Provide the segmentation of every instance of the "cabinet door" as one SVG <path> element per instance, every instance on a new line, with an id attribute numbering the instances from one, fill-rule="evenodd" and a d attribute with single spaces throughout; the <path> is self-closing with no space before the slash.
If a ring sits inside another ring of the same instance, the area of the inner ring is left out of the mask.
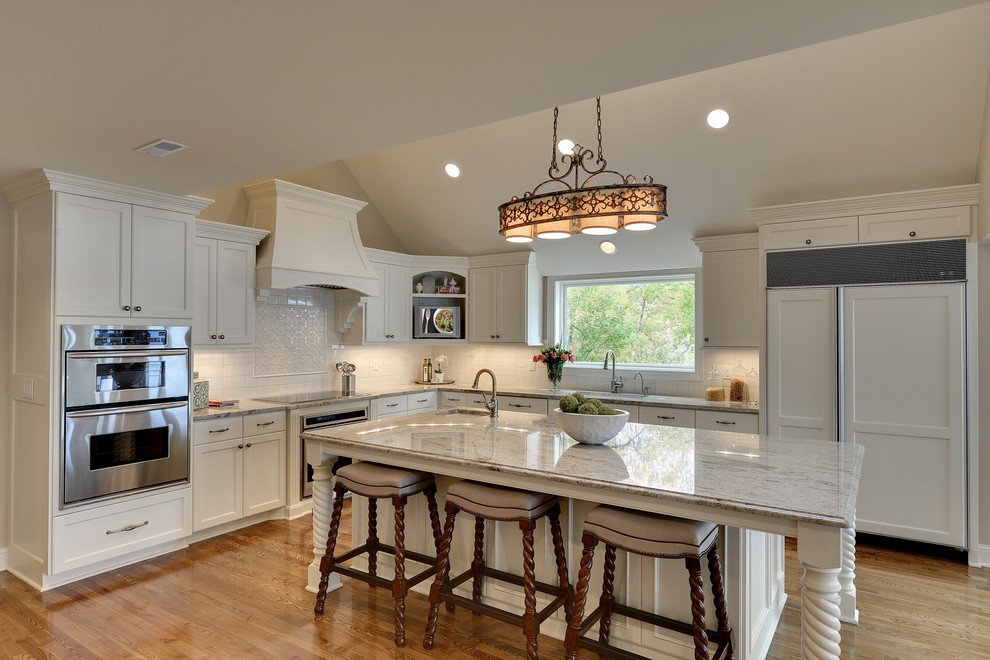
<path id="1" fill-rule="evenodd" d="M 243 484 L 242 438 L 226 440 L 197 445 L 193 449 L 193 530 L 197 531 L 227 522 L 242 518 Z"/>
<path id="2" fill-rule="evenodd" d="M 768 419 L 768 435 L 833 440 L 837 438 L 835 423 L 837 403 L 836 294 L 832 288 L 780 289 L 767 291 L 767 349 L 766 408 Z"/>
<path id="3" fill-rule="evenodd" d="M 758 415 L 746 413 L 698 410 L 695 415 L 695 428 L 714 431 L 729 431 L 739 433 L 746 433 L 755 434 L 759 432 Z"/>
<path id="4" fill-rule="evenodd" d="M 958 547 L 966 544 L 965 323 L 962 283 L 845 288 L 842 295 L 843 325 L 843 441 L 861 443 L 865 452 L 857 504 L 857 530 Z"/>
<path id="5" fill-rule="evenodd" d="M 195 345 L 216 344 L 216 320 L 215 316 L 217 287 L 216 282 L 217 272 L 216 265 L 218 241 L 211 239 L 196 238 L 194 245 L 194 282 L 195 286 L 194 303 L 194 313 L 192 329 L 192 340 Z"/>
<path id="6" fill-rule="evenodd" d="M 648 406 L 639 406 L 638 415 L 639 423 L 644 424 L 668 426 L 686 428 L 695 428 L 696 420 L 696 411 L 692 409 L 673 408 Z"/>
<path id="7" fill-rule="evenodd" d="M 72 316 L 96 316 L 108 318 L 127 318 L 130 314 L 131 290 L 131 247 L 132 207 L 127 204 L 59 192 L 56 204 L 56 263 L 55 267 L 56 297 L 56 314 Z"/>
<path id="8" fill-rule="evenodd" d="M 702 308 L 703 339 L 705 347 L 755 347 L 759 345 L 760 325 L 758 321 L 758 283 L 759 279 L 757 250 L 740 250 L 705 252 L 702 256 Z"/>
<path id="9" fill-rule="evenodd" d="M 854 244 L 858 242 L 859 234 L 859 222 L 857 216 L 785 222 L 764 225 L 760 230 L 761 242 L 765 250 L 817 247 Z"/>
<path id="10" fill-rule="evenodd" d="M 217 241 L 216 262 L 216 294 L 214 298 L 216 342 L 221 345 L 250 344 L 254 342 L 255 299 L 254 294 L 255 246 L 246 244 L 224 241 Z"/>
<path id="11" fill-rule="evenodd" d="M 379 343 L 387 341 L 389 332 L 387 325 L 387 303 L 386 299 L 388 295 L 388 265 L 382 264 L 370 263 L 379 280 L 379 296 L 366 297 L 364 310 L 365 338 L 366 343 Z"/>
<path id="12" fill-rule="evenodd" d="M 285 433 L 270 433 L 262 435 L 244 438 L 244 448 L 242 452 L 243 466 L 243 515 L 248 516 L 270 510 L 285 505 L 286 481 Z"/>
<path id="13" fill-rule="evenodd" d="M 548 413 L 548 407 L 547 400 L 543 398 L 524 397 L 516 396 L 498 396 L 500 410 L 515 412 L 521 412 L 545 415 Z"/>
<path id="14" fill-rule="evenodd" d="M 493 267 L 471 268 L 468 279 L 468 319 L 467 336 L 470 342 L 491 342 L 495 341 L 496 318 L 495 317 L 497 289 L 496 282 L 497 268 Z"/>
<path id="15" fill-rule="evenodd" d="M 496 320 L 495 329 L 496 341 L 519 343 L 527 343 L 527 278 L 525 265 L 498 266 L 496 276 L 496 303 L 495 316 Z"/>
<path id="16" fill-rule="evenodd" d="M 913 240 L 927 240 L 954 237 L 966 237 L 970 235 L 970 221 L 971 211 L 969 206 L 865 215 L 859 217 L 859 242 L 883 242 Z"/>
<path id="17" fill-rule="evenodd" d="M 192 319 L 194 310 L 193 269 L 192 261 L 194 234 L 194 219 L 190 214 L 133 206 L 131 266 L 131 317 L 151 318 Z"/>
<path id="18" fill-rule="evenodd" d="M 388 335 L 388 340 L 396 342 L 411 340 L 411 281 L 409 269 L 403 266 L 390 265 L 385 283 L 385 298 Z"/>

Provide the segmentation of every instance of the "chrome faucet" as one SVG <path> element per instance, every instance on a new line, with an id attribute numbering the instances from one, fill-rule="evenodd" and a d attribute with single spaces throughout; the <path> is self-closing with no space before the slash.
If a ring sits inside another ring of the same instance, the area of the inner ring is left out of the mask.
<path id="1" fill-rule="evenodd" d="M 623 386 L 622 376 L 615 376 L 615 355 L 613 349 L 609 349 L 606 351 L 603 369 L 608 369 L 609 357 L 612 359 L 612 371 L 610 389 L 610 393 L 617 393 Z"/>
<path id="2" fill-rule="evenodd" d="M 637 372 L 634 376 L 634 383 L 637 376 L 641 382 L 641 393 L 645 396 L 649 396 L 649 387 L 645 385 L 645 380 L 641 372 Z"/>
<path id="3" fill-rule="evenodd" d="M 481 393 L 485 401 L 484 408 L 488 410 L 492 418 L 497 418 L 498 413 L 497 387 L 495 374 L 489 368 L 482 368 L 476 374 L 472 388 L 477 389 L 479 385 L 479 381 L 482 374 L 486 373 L 490 375 L 492 383 L 491 401 L 489 402 L 485 394 Z"/>

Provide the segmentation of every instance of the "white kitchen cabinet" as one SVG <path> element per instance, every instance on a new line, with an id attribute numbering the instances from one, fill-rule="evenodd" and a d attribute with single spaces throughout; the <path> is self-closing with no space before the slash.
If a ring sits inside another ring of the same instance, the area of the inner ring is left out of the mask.
<path id="1" fill-rule="evenodd" d="M 858 217 L 854 216 L 793 221 L 770 224 L 760 227 L 760 240 L 765 250 L 821 247 L 835 245 L 854 244 L 858 242 L 859 232 Z"/>
<path id="2" fill-rule="evenodd" d="M 456 391 L 445 391 L 441 391 L 440 402 L 440 408 L 482 408 L 484 404 L 481 395 L 477 393 Z"/>
<path id="3" fill-rule="evenodd" d="M 412 334 L 412 285 L 409 255 L 368 249 L 370 264 L 379 281 L 379 296 L 354 296 L 352 291 L 338 296 L 336 307 L 336 329 L 345 344 L 372 344 L 410 342 Z"/>
<path id="4" fill-rule="evenodd" d="M 499 402 L 499 408 L 501 411 L 520 412 L 544 415 L 548 414 L 548 401 L 544 398 L 540 398 L 516 396 L 504 396 L 500 395 L 498 398 Z"/>
<path id="5" fill-rule="evenodd" d="M 715 237 L 697 238 L 693 240 L 702 252 L 701 305 L 701 326 L 704 347 L 758 347 L 760 340 L 758 234 L 751 233 Z"/>
<path id="6" fill-rule="evenodd" d="M 695 428 L 696 422 L 696 411 L 692 409 L 674 408 L 642 405 L 638 407 L 638 423 L 686 428 Z"/>
<path id="7" fill-rule="evenodd" d="M 193 475 L 193 530 L 198 531 L 282 507 L 285 503 L 286 456 L 285 447 L 285 411 L 202 420 L 194 422 Z"/>
<path id="8" fill-rule="evenodd" d="M 375 419 L 387 418 L 436 410 L 438 397 L 436 391 L 424 391 L 420 392 L 379 397 L 373 401 L 372 408 Z"/>
<path id="9" fill-rule="evenodd" d="M 926 240 L 957 237 L 968 237 L 971 232 L 971 206 L 958 206 L 949 208 L 917 210 L 871 214 L 859 216 L 859 242 L 887 242 L 911 240 Z"/>
<path id="10" fill-rule="evenodd" d="M 714 431 L 729 431 L 733 432 L 755 434 L 759 433 L 758 414 L 704 410 L 696 410 L 695 415 L 695 428 Z"/>
<path id="11" fill-rule="evenodd" d="M 193 314 L 192 257 L 193 215 L 186 213 L 67 193 L 58 193 L 56 205 L 56 313 L 60 315 L 117 318 L 142 318 L 191 319 Z"/>
<path id="12" fill-rule="evenodd" d="M 500 260 L 496 258 L 472 258 L 468 281 L 468 301 L 467 336 L 470 342 L 493 343 L 523 343 L 537 346 L 540 342 L 540 278 L 531 252 L 520 255 L 500 255 L 501 260 L 511 259 L 520 263 L 488 264 Z"/>
<path id="13" fill-rule="evenodd" d="M 201 220 L 196 222 L 196 237 L 194 245 L 195 285 L 195 305 L 193 321 L 193 341 L 195 345 L 213 346 L 234 345 L 250 345 L 254 342 L 255 314 L 255 261 L 257 244 L 267 235 L 266 231 Z"/>

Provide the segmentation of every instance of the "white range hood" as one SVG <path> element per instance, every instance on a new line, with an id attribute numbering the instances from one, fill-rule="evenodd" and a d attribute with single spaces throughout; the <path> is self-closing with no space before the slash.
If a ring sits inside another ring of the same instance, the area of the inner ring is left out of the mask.
<path id="1" fill-rule="evenodd" d="M 356 215 L 367 203 L 275 179 L 242 186 L 249 200 L 247 226 L 268 230 L 271 234 L 259 245 L 256 269 L 256 289 L 282 289 L 305 286 L 351 289 L 370 296 L 379 295 L 378 279 L 369 262 L 358 232 Z"/>

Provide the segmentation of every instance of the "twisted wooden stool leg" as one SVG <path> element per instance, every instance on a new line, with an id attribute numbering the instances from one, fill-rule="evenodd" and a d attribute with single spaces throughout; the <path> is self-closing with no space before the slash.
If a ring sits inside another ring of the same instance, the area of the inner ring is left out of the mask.
<path id="1" fill-rule="evenodd" d="M 334 488 L 335 495 L 332 510 L 330 527 L 328 533 L 325 553 L 320 562 L 321 578 L 319 584 L 314 614 L 319 618 L 323 615 L 328 586 L 329 576 L 331 572 L 335 547 L 343 506 L 343 496 L 346 491 L 344 487 L 338 484 Z"/>
<path id="2" fill-rule="evenodd" d="M 584 613 L 590 581 L 593 557 L 595 548 L 598 542 L 597 538 L 589 534 L 584 534 L 582 540 L 584 547 L 577 581 L 576 592 L 571 615 L 568 620 L 568 626 L 565 637 L 565 660 L 576 660 L 581 625 L 584 617 Z"/>
<path id="3" fill-rule="evenodd" d="M 428 650 L 433 648 L 442 588 L 448 574 L 450 546 L 454 529 L 454 520 L 459 510 L 457 506 L 448 502 L 445 508 L 447 515 L 437 557 L 437 567 L 436 576 L 430 590 L 429 601 L 430 605 L 423 643 L 424 648 Z"/>
<path id="4" fill-rule="evenodd" d="M 605 543 L 605 557 L 603 571 L 603 584 L 600 604 L 602 615 L 599 624 L 599 643 L 608 644 L 610 636 L 610 628 L 611 618 L 614 608 L 614 580 L 616 556 L 617 551 L 616 546 Z"/>
<path id="5" fill-rule="evenodd" d="M 685 564 L 689 573 L 689 580 L 691 593 L 692 611 L 692 622 L 694 634 L 696 660 L 709 660 L 708 645 L 705 615 L 703 581 L 700 558 L 696 557 L 689 557 L 685 559 Z"/>
<path id="6" fill-rule="evenodd" d="M 368 538 L 367 543 L 369 548 L 368 571 L 371 576 L 377 575 L 377 556 L 379 545 L 379 541 L 377 533 L 377 499 L 368 497 Z M 370 587 L 374 588 L 373 583 Z"/>
<path id="7" fill-rule="evenodd" d="M 569 580 L 563 537 L 559 518 L 560 510 L 559 505 L 555 505 L 548 514 L 549 519 L 558 575 L 558 581 L 559 587 L 564 597 L 565 620 L 569 621 L 572 613 L 574 595 Z"/>
<path id="8" fill-rule="evenodd" d="M 534 543 L 535 520 L 522 520 L 519 524 L 522 534 L 523 556 L 524 598 L 523 629 L 526 637 L 527 653 L 527 660 L 538 660 L 538 624 L 536 618 L 535 560 Z"/>
<path id="9" fill-rule="evenodd" d="M 734 660 L 734 651 L 731 638 L 731 629 L 728 622 L 728 618 L 726 609 L 725 592 L 718 551 L 716 543 L 708 553 L 708 563 L 712 586 L 713 598 L 718 631 L 727 637 L 725 660 Z"/>
<path id="10" fill-rule="evenodd" d="M 424 491 L 427 501 L 432 533 L 434 541 L 435 552 L 439 550 L 441 535 L 441 525 L 439 517 L 438 508 L 436 498 L 437 488 L 432 484 Z"/>
<path id="11" fill-rule="evenodd" d="M 404 510 L 407 497 L 392 497 L 395 527 L 394 536 L 394 579 L 392 583 L 392 588 L 394 601 L 395 623 L 395 645 L 401 647 L 405 645 L 405 599 L 408 592 L 408 585 L 405 575 L 405 549 Z"/>
<path id="12" fill-rule="evenodd" d="M 482 572 L 485 566 L 484 555 L 484 544 L 485 520 L 479 516 L 475 516 L 474 552 L 471 566 L 472 574 L 472 600 L 477 603 L 481 603 L 481 597 L 483 582 L 483 576 Z M 476 616 L 480 615 L 480 612 L 472 612 Z"/>

